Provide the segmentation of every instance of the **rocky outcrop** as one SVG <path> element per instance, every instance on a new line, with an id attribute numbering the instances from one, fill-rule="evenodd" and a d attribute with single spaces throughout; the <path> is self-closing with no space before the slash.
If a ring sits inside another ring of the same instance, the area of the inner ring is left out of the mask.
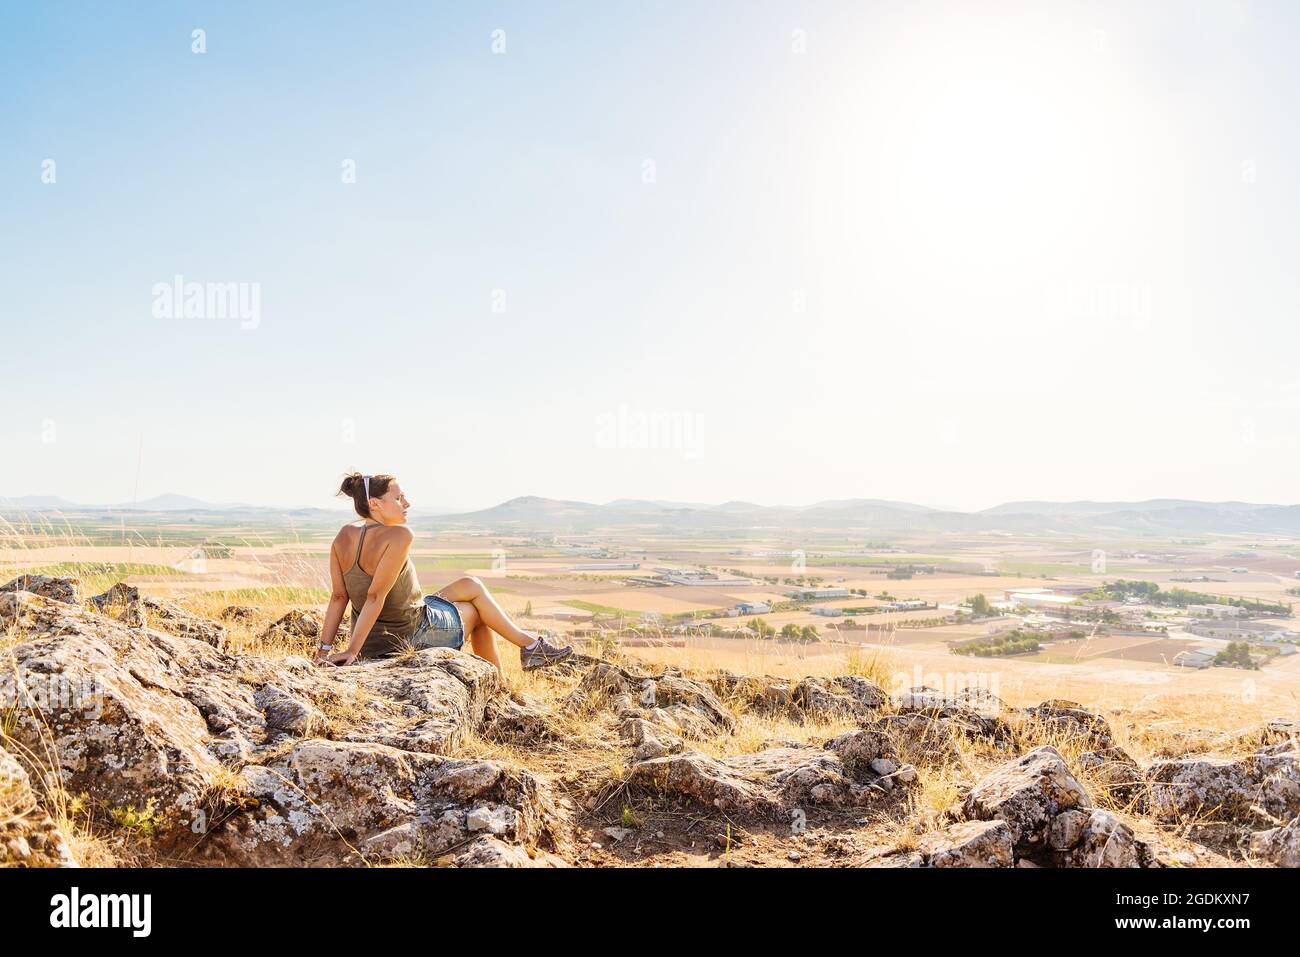
<path id="1" fill-rule="evenodd" d="M 610 662 L 590 659 L 585 672 L 570 697 L 568 707 L 612 710 L 623 720 L 639 717 L 661 728 L 665 734 L 701 740 L 720 733 L 729 734 L 735 730 L 736 719 L 707 684 L 685 677 L 676 669 L 667 669 L 660 675 L 636 674 Z"/>
<path id="2" fill-rule="evenodd" d="M 260 632 L 259 638 L 264 641 L 271 641 L 293 639 L 319 640 L 324 626 L 323 618 L 317 613 L 293 608 Z M 336 634 L 336 638 L 346 637 L 347 633 L 341 621 Z"/>
<path id="3" fill-rule="evenodd" d="M 777 747 L 725 758 L 711 758 L 695 750 L 641 761 L 630 767 L 628 785 L 681 801 L 714 808 L 740 817 L 759 818 L 785 817 L 812 806 L 853 806 L 866 804 L 896 788 L 916 783 L 916 769 L 899 763 L 895 752 L 884 737 L 868 730 L 844 734 L 821 747 Z"/>
<path id="4" fill-rule="evenodd" d="M 969 820 L 1006 822 L 1016 865 L 1099 868 L 1161 867 L 1161 849 L 1138 839 L 1132 829 L 1111 811 L 1095 807 L 1088 792 L 1053 746 L 1041 746 L 999 767 L 972 788 L 957 811 Z"/>
<path id="5" fill-rule="evenodd" d="M 960 763 L 961 757 L 957 730 L 948 719 L 921 713 L 884 715 L 868 726 L 888 738 L 895 750 L 913 763 L 924 766 L 937 766 Z"/>
<path id="6" fill-rule="evenodd" d="M 1143 806 L 1145 780 L 1142 770 L 1134 759 L 1120 747 L 1116 746 L 1095 751 L 1087 751 L 1080 754 L 1077 760 L 1077 766 L 1094 786 L 1113 803 L 1120 804 L 1136 802 L 1139 807 Z"/>
<path id="7" fill-rule="evenodd" d="M 78 578 L 69 577 L 23 574 L 0 586 L 0 592 L 8 592 L 25 591 L 42 597 L 69 604 L 80 604 L 80 586 Z"/>
<path id="8" fill-rule="evenodd" d="M 223 648 L 227 635 L 227 627 L 191 614 L 173 603 L 161 599 L 141 595 L 136 587 L 119 582 L 103 593 L 88 599 L 89 604 L 100 613 L 114 618 L 131 627 L 150 627 L 174 635 L 198 639 L 218 649 Z"/>
<path id="9" fill-rule="evenodd" d="M 1147 799 L 1154 814 L 1163 820 L 1180 821 L 1188 819 L 1272 823 L 1272 819 L 1286 820 L 1300 812 L 1300 751 L 1288 740 L 1264 748 L 1252 755 L 1239 759 L 1196 757 L 1160 761 L 1152 765 L 1147 771 Z"/>
<path id="10" fill-rule="evenodd" d="M 727 672 L 720 672 L 710 676 L 710 684 L 717 695 L 725 701 L 735 703 L 739 709 L 765 715 L 790 714 L 794 711 L 793 683 L 786 680 L 769 676 L 738 675 Z"/>
<path id="11" fill-rule="evenodd" d="M 1066 810 L 1052 819 L 1048 832 L 1048 844 L 1056 866 L 1093 868 L 1108 867 L 1133 868 L 1142 866 L 1142 844 L 1136 838 L 1133 830 L 1110 811 L 1095 808 Z"/>
<path id="12" fill-rule="evenodd" d="M 828 678 L 816 677 L 804 678 L 793 687 L 792 695 L 795 707 L 803 714 L 820 718 L 849 718 L 861 721 L 869 720 L 888 708 L 889 696 L 876 685 L 867 679 L 855 674 Z"/>
<path id="13" fill-rule="evenodd" d="M 0 622 L 18 627 L 28 638 L 8 652 L 5 694 L 15 702 L 10 751 L 56 755 L 63 788 L 108 809 L 147 808 L 156 816 L 155 848 L 170 858 L 262 865 L 359 863 L 388 857 L 462 855 L 475 845 L 465 864 L 500 858 L 482 837 L 523 849 L 530 862 L 548 862 L 545 852 L 561 844 L 563 812 L 543 780 L 495 762 L 446 758 L 483 721 L 488 701 L 501 692 L 496 668 L 468 654 L 439 648 L 346 669 L 326 669 L 302 658 L 271 659 L 224 654 L 206 643 L 18 591 L 0 596 Z"/>
<path id="14" fill-rule="evenodd" d="M 1259 733 L 1258 744 L 1263 746 L 1290 743 L 1300 747 L 1300 719 L 1280 717 L 1268 720 Z"/>
<path id="15" fill-rule="evenodd" d="M 39 803 L 26 770 L 4 749 L 0 747 L 0 867 L 55 867 L 76 866 L 76 862 L 60 831 Z"/>
<path id="16" fill-rule="evenodd" d="M 925 866 L 940 868 L 979 868 L 1012 867 L 1015 863 L 1012 831 L 1007 823 L 1001 820 L 959 822 L 942 830 L 924 835 L 918 843 L 918 851 Z"/>
<path id="17" fill-rule="evenodd" d="M 632 760 L 637 761 L 647 760 L 681 752 L 685 747 L 683 740 L 673 733 L 666 715 L 657 720 L 635 716 L 625 717 L 620 726 L 620 733 L 622 740 L 633 748 Z"/>
<path id="18" fill-rule="evenodd" d="M 890 696 L 894 711 L 901 713 L 926 712 L 945 717 L 996 717 L 1008 709 L 1001 699 L 986 688 L 978 687 L 966 687 L 951 695 L 929 686 L 915 686 Z"/>
<path id="19" fill-rule="evenodd" d="M 1249 847 L 1250 852 L 1257 861 L 1280 867 L 1291 868 L 1300 867 L 1300 816 L 1296 816 L 1286 825 L 1257 832 L 1251 836 Z"/>
<path id="20" fill-rule="evenodd" d="M 1092 806 L 1091 799 L 1083 786 L 1071 772 L 1060 753 L 1052 746 L 1042 746 L 1000 767 L 973 787 L 965 798 L 962 809 L 966 818 L 976 820 L 1004 820 L 1009 827 L 1013 844 L 1019 854 L 1030 854 L 1044 848 L 1053 819 L 1063 811 L 1077 808 L 1086 809 Z"/>
<path id="21" fill-rule="evenodd" d="M 548 785 L 528 773 L 509 770 L 496 762 L 453 759 L 374 744 L 311 739 L 295 743 L 289 751 L 262 764 L 245 765 L 241 770 L 241 797 L 256 803 L 195 844 L 195 857 L 248 866 L 357 863 L 398 859 L 432 860 L 459 852 L 483 836 L 514 845 L 522 853 L 542 845 L 554 846 L 560 841 L 558 804 Z"/>
<path id="22" fill-rule="evenodd" d="M 1113 734 L 1108 722 L 1101 714 L 1086 708 L 1077 702 L 1063 699 L 1051 699 L 1036 706 L 1024 709 L 1020 713 L 1021 720 L 1033 724 L 1038 733 L 1080 744 L 1095 750 L 1110 748 L 1113 743 Z"/>
<path id="23" fill-rule="evenodd" d="M 832 677 L 808 677 L 794 681 L 768 676 L 744 676 L 721 672 L 711 676 L 710 682 L 714 690 L 724 699 L 735 702 L 741 710 L 751 710 L 759 714 L 778 715 L 800 723 L 808 718 L 825 719 L 847 718 L 864 721 L 871 720 L 889 707 L 889 696 L 875 684 L 863 677 L 852 675 Z"/>
<path id="24" fill-rule="evenodd" d="M 484 711 L 483 734 L 491 740 L 513 744 L 540 744 L 554 738 L 553 723 L 542 706 L 525 695 L 516 692 L 489 697 Z"/>
<path id="25" fill-rule="evenodd" d="M 241 605 L 228 605 L 220 612 L 220 618 L 225 621 L 231 621 L 248 624 L 256 619 L 256 613 L 254 609 L 250 607 Z"/>

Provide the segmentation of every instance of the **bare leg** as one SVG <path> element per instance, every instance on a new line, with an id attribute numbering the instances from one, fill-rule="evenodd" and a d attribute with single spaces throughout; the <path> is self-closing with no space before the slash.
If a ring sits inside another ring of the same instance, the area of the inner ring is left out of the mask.
<path id="1" fill-rule="evenodd" d="M 461 577 L 436 593 L 445 599 L 457 603 L 471 604 L 477 614 L 477 620 L 510 642 L 522 648 L 532 644 L 536 637 L 523 631 L 516 626 L 479 579 L 472 577 Z M 466 628 L 471 634 L 474 629 Z"/>
<path id="2" fill-rule="evenodd" d="M 496 666 L 499 673 L 503 674 L 497 651 L 495 633 L 482 622 L 475 606 L 470 602 L 453 602 L 458 612 L 465 638 L 469 641 L 475 654 Z"/>
<path id="3" fill-rule="evenodd" d="M 500 674 L 502 670 L 501 665 L 497 652 L 495 633 L 484 624 L 480 624 L 470 632 L 470 638 L 474 652 L 479 657 L 484 659 L 495 666 Z"/>

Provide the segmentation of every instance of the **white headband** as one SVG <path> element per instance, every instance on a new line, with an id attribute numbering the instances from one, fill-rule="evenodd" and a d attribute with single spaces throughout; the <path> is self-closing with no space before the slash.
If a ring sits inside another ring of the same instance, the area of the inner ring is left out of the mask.
<path id="1" fill-rule="evenodd" d="M 366 475 L 362 477 L 363 479 L 365 487 L 365 493 L 367 502 L 370 496 L 369 490 L 370 482 L 370 476 Z"/>

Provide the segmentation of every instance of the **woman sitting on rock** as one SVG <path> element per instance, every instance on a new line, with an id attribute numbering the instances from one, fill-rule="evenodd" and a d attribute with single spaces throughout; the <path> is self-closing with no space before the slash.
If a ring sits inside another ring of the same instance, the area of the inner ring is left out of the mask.
<path id="1" fill-rule="evenodd" d="M 408 646 L 461 648 L 468 634 L 474 653 L 500 668 L 494 634 L 499 634 L 520 648 L 522 668 L 529 671 L 571 656 L 572 648 L 555 646 L 518 628 L 477 577 L 460 577 L 431 596 L 423 597 L 409 552 L 415 535 L 405 524 L 410 504 L 393 476 L 350 474 L 343 481 L 339 494 L 350 496 L 363 523 L 345 525 L 335 538 L 330 552 L 331 597 L 327 608 L 317 660 L 347 666 L 356 659 L 391 655 Z M 325 637 L 336 635 L 347 603 L 352 603 L 351 637 L 345 650 L 335 652 Z"/>

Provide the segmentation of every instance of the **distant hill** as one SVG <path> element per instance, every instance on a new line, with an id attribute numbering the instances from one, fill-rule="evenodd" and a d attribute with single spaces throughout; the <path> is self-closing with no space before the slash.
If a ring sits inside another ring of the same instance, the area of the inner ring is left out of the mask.
<path id="1" fill-rule="evenodd" d="M 1192 508 L 1213 508 L 1244 512 L 1275 507 L 1237 502 L 1211 503 L 1174 499 L 1154 499 L 1136 503 L 1079 501 L 1071 502 L 1025 501 L 1005 503 L 982 511 L 983 515 L 1030 514 L 1043 515 L 1091 515 L 1121 512 L 1151 512 Z"/>
<path id="2" fill-rule="evenodd" d="M 447 523 L 545 531 L 570 531 L 638 525 L 685 530 L 759 528 L 788 529 L 868 529 L 881 532 L 971 533 L 1001 531 L 1017 533 L 1194 535 L 1199 534 L 1300 534 L 1300 507 L 1240 503 L 1205 503 L 1188 500 L 1160 499 L 1141 502 L 1013 502 L 978 512 L 944 511 L 910 503 L 875 499 L 832 500 L 800 507 L 766 506 L 737 500 L 707 507 L 648 500 L 618 500 L 605 505 L 525 496 L 488 509 L 440 517 Z"/>
<path id="3" fill-rule="evenodd" d="M 711 507 L 706 504 L 692 503 L 682 503 L 669 501 L 653 500 L 619 499 L 604 504 L 603 508 L 627 511 L 647 511 L 656 509 L 670 511 L 685 509 L 705 509 Z"/>
<path id="4" fill-rule="evenodd" d="M 1205 534 L 1300 535 L 1300 506 L 1165 499 L 1136 502 L 1089 502 L 1014 501 L 976 512 L 942 510 L 905 502 L 866 498 L 823 501 L 803 506 L 765 506 L 741 500 L 711 505 L 655 500 L 621 499 L 601 504 L 523 495 L 486 509 L 464 512 L 432 507 L 412 509 L 412 519 L 417 528 L 459 526 L 544 532 L 579 531 L 632 526 L 685 531 L 757 529 L 852 530 L 886 533 L 971 533 L 994 532 L 1088 536 L 1148 535 L 1165 537 Z M 35 495 L 0 499 L 0 511 L 25 512 L 130 511 L 203 516 L 225 513 L 241 515 L 249 521 L 288 515 L 331 521 L 352 514 L 341 509 L 288 509 L 232 504 L 215 504 L 171 492 L 138 502 L 113 505 L 80 505 L 56 496 Z"/>

